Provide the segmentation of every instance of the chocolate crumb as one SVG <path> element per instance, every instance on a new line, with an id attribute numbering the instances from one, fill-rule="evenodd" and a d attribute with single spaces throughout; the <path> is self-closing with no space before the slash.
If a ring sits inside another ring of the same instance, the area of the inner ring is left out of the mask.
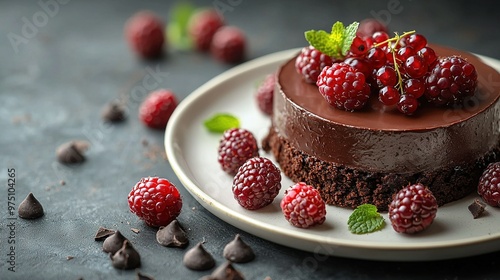
<path id="1" fill-rule="evenodd" d="M 170 247 L 182 247 L 180 248 L 186 247 L 189 242 L 186 232 L 182 228 L 177 220 L 174 220 L 165 227 L 160 227 L 156 235 L 157 242 L 163 246 Z"/>
<path id="2" fill-rule="evenodd" d="M 473 203 L 468 206 L 469 211 L 470 211 L 473 216 L 474 220 L 475 219 L 481 216 L 485 210 L 486 204 L 485 204 L 478 200 L 480 199 L 475 199 Z"/>
<path id="3" fill-rule="evenodd" d="M 116 232 L 104 240 L 103 247 L 103 251 L 107 253 L 114 254 L 123 247 L 123 243 L 128 240 L 123 236 L 119 230 L 116 231 Z"/>
<path id="4" fill-rule="evenodd" d="M 64 186 L 65 184 L 66 186 L 66 182 L 63 180 L 61 180 L 60 183 L 60 185 Z"/>
<path id="5" fill-rule="evenodd" d="M 67 256 L 66 258 L 68 261 L 74 259 L 74 257 L 72 256 Z"/>
<path id="6" fill-rule="evenodd" d="M 115 230 L 102 227 L 99 227 L 99 228 L 96 234 L 95 235 L 94 240 L 97 241 L 102 241 L 106 239 L 108 237 L 112 235 L 116 232 Z"/>
<path id="7" fill-rule="evenodd" d="M 42 206 L 38 200 L 34 197 L 33 193 L 30 192 L 26 198 L 19 204 L 18 210 L 18 214 L 20 218 L 27 219 L 36 219 L 42 217 L 44 214 L 44 210 Z"/>
<path id="8" fill-rule="evenodd" d="M 197 245 L 186 252 L 183 258 L 183 262 L 186 267 L 193 270 L 206 270 L 210 269 L 215 266 L 215 261 L 211 254 L 206 251 L 201 242 L 197 244 Z"/>
<path id="9" fill-rule="evenodd" d="M 143 138 L 141 142 L 142 146 L 146 147 L 147 146 L 149 145 L 149 141 L 145 138 Z"/>
<path id="10" fill-rule="evenodd" d="M 121 122 L 121 121 L 125 120 L 125 107 L 120 103 L 116 101 L 111 101 L 104 107 L 101 113 L 101 115 L 104 121 L 111 122 Z"/>
<path id="11" fill-rule="evenodd" d="M 133 269 L 137 268 L 141 266 L 141 262 L 139 253 L 135 249 L 128 240 L 125 240 L 122 247 L 114 254 L 110 254 L 112 262 L 113 267 L 126 270 Z"/>
<path id="12" fill-rule="evenodd" d="M 137 278 L 135 279 L 140 280 L 154 280 L 154 278 L 152 276 L 146 275 L 138 271 L 137 274 Z"/>
<path id="13" fill-rule="evenodd" d="M 81 140 L 74 140 L 61 144 L 56 150 L 56 154 L 58 161 L 64 164 L 69 164 L 80 163 L 84 161 L 85 157 L 83 153 L 88 149 L 89 143 L 85 141 Z"/>
<path id="14" fill-rule="evenodd" d="M 136 228 L 131 228 L 131 231 L 137 234 L 140 233 L 140 230 Z"/>
<path id="15" fill-rule="evenodd" d="M 202 277 L 201 280 L 224 280 L 228 279 L 235 280 L 243 280 L 245 279 L 242 273 L 234 268 L 230 261 L 226 261 L 226 262 L 215 269 L 210 275 Z"/>
<path id="16" fill-rule="evenodd" d="M 230 242 L 226 245 L 223 251 L 223 255 L 227 260 L 238 263 L 244 263 L 254 260 L 255 256 L 253 249 L 244 242 L 241 238 L 239 234 L 236 234 L 235 239 Z"/>

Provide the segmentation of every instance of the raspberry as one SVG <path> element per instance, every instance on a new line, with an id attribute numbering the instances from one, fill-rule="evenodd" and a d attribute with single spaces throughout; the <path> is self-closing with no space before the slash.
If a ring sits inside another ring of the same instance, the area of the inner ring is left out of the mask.
<path id="1" fill-rule="evenodd" d="M 149 127 L 157 129 L 161 129 L 165 128 L 170 117 L 173 112 L 177 106 L 177 101 L 174 93 L 169 90 L 163 89 L 151 92 L 141 104 L 139 110 L 139 117 L 142 122 Z"/>
<path id="2" fill-rule="evenodd" d="M 218 161 L 224 171 L 233 175 L 237 172 L 239 167 L 243 165 L 248 159 L 255 157 L 259 155 L 257 141 L 251 132 L 244 129 L 234 128 L 225 131 L 219 144 L 218 153 Z"/>
<path id="3" fill-rule="evenodd" d="M 246 46 L 246 39 L 243 32 L 239 28 L 232 26 L 223 26 L 217 30 L 213 37 L 211 44 L 210 50 L 214 58 L 215 58 L 222 62 L 229 63 L 236 63 L 241 61 L 244 59 Z"/>
<path id="4" fill-rule="evenodd" d="M 276 76 L 274 73 L 267 76 L 266 77 L 263 82 L 258 88 L 256 94 L 256 100 L 259 108 L 264 114 L 268 115 L 272 115 L 273 105 L 273 98 Z"/>
<path id="5" fill-rule="evenodd" d="M 479 181 L 478 188 L 478 193 L 483 199 L 487 203 L 491 206 L 496 207 L 500 207 L 500 162 L 496 162 L 494 163 L 490 163 L 484 171 Z"/>
<path id="6" fill-rule="evenodd" d="M 388 29 L 387 28 L 384 24 L 377 20 L 373 18 L 368 18 L 361 21 L 357 30 L 357 36 L 359 36 L 364 39 L 371 37 L 374 33 L 379 31 L 382 32 L 388 33 Z"/>
<path id="7" fill-rule="evenodd" d="M 182 206 L 182 200 L 177 188 L 166 179 L 155 177 L 150 177 L 146 178 L 142 178 L 132 189 L 128 196 L 128 202 L 130 210 L 134 213 L 148 225 L 153 227 L 166 226 L 180 214 Z"/>
<path id="8" fill-rule="evenodd" d="M 263 157 L 254 157 L 245 162 L 239 169 L 233 180 L 232 190 L 235 198 L 241 206 L 249 210 L 254 210 L 259 209 L 270 204 L 278 194 L 281 187 L 281 174 L 279 168 L 276 167 L 271 160 Z"/>
<path id="9" fill-rule="evenodd" d="M 164 33 L 164 24 L 155 14 L 149 11 L 142 11 L 135 14 L 126 22 L 125 29 L 125 37 L 132 50 L 142 57 L 148 59 L 154 58 L 160 56 L 162 52 L 165 40 Z"/>
<path id="10" fill-rule="evenodd" d="M 301 53 L 297 57 L 295 63 L 295 67 L 298 73 L 302 75 L 305 81 L 312 84 L 316 83 L 318 77 L 324 67 L 333 65 L 333 61 L 331 57 L 322 53 L 311 46 L 302 48 Z"/>
<path id="11" fill-rule="evenodd" d="M 477 83 L 477 74 L 474 66 L 459 56 L 451 56 L 439 59 L 426 80 L 426 91 L 425 95 L 430 102 L 439 105 L 459 104 L 466 97 L 474 95 Z"/>
<path id="12" fill-rule="evenodd" d="M 195 46 L 197 50 L 202 51 L 208 51 L 212 40 L 214 35 L 218 29 L 224 25 L 224 20 L 215 10 L 211 9 L 204 9 L 194 13 L 190 18 L 188 24 L 188 30 L 189 34 L 192 39 Z"/>
<path id="13" fill-rule="evenodd" d="M 295 227 L 306 228 L 316 225 L 322 224 L 325 220 L 326 214 L 326 210 L 325 203 L 321 197 L 319 191 L 310 185 L 303 182 L 299 182 L 287 190 L 280 204 L 283 213 L 287 221 Z"/>
<path id="14" fill-rule="evenodd" d="M 335 63 L 330 67 L 325 67 L 320 74 L 316 83 L 320 92 L 327 101 L 327 102 L 336 107 L 348 111 L 352 111 L 360 109 L 366 104 L 370 94 L 370 86 L 366 83 L 364 74 L 345 63 L 341 62 L 342 63 Z"/>
<path id="15" fill-rule="evenodd" d="M 395 195 L 393 200 L 389 206 L 389 218 L 395 231 L 401 233 L 415 233 L 423 230 L 431 225 L 436 215 L 438 207 L 437 202 L 431 191 L 423 185 L 419 183 L 410 185 L 402 189 Z"/>

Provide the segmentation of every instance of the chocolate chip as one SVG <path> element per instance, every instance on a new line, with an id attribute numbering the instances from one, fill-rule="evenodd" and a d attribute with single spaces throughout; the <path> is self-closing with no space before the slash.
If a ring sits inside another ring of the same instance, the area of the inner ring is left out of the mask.
<path id="1" fill-rule="evenodd" d="M 472 214 L 474 219 L 480 217 L 485 210 L 486 205 L 477 199 L 475 199 L 473 203 L 468 206 L 468 208 L 471 213 Z"/>
<path id="2" fill-rule="evenodd" d="M 128 240 L 124 240 L 122 248 L 115 253 L 116 254 L 111 255 L 112 264 L 114 268 L 127 270 L 129 269 L 133 269 L 137 268 L 141 266 L 141 262 L 139 253 L 137 252 Z"/>
<path id="3" fill-rule="evenodd" d="M 102 227 L 99 227 L 99 228 L 96 234 L 95 235 L 94 240 L 96 241 L 100 241 L 104 240 L 108 237 L 112 235 L 116 232 L 115 230 Z"/>
<path id="4" fill-rule="evenodd" d="M 118 229 L 116 232 L 105 239 L 103 243 L 103 251 L 112 254 L 114 254 L 123 247 L 123 245 L 124 241 L 128 241 L 121 233 Z"/>
<path id="5" fill-rule="evenodd" d="M 109 103 L 102 109 L 101 115 L 104 121 L 111 122 L 120 122 L 124 120 L 125 120 L 125 107 L 120 103 L 116 101 L 113 101 Z"/>
<path id="6" fill-rule="evenodd" d="M 193 270 L 206 270 L 210 269 L 215 266 L 215 261 L 211 254 L 206 251 L 201 242 L 197 244 L 197 245 L 186 252 L 183 258 L 183 262 L 186 267 Z"/>
<path id="7" fill-rule="evenodd" d="M 34 219 L 42 217 L 44 214 L 44 210 L 42 206 L 39 201 L 35 198 L 33 194 L 30 192 L 26 198 L 21 202 L 18 208 L 18 214 L 20 218 L 27 219 Z"/>
<path id="8" fill-rule="evenodd" d="M 227 260 L 238 263 L 243 263 L 251 261 L 255 258 L 254 250 L 244 242 L 241 238 L 239 234 L 237 234 L 234 239 L 226 245 L 223 251 L 223 255 Z"/>
<path id="9" fill-rule="evenodd" d="M 169 247 L 179 247 L 184 248 L 189 242 L 186 232 L 183 230 L 177 220 L 173 220 L 172 222 L 165 227 L 160 227 L 156 234 L 156 238 L 158 243 L 164 246 Z"/>
<path id="10" fill-rule="evenodd" d="M 69 164 L 80 163 L 84 161 L 85 159 L 84 153 L 87 149 L 89 145 L 88 142 L 81 140 L 74 140 L 61 144 L 56 150 L 56 154 L 58 161 L 65 164 Z"/>
<path id="11" fill-rule="evenodd" d="M 242 273 L 234 268 L 231 263 L 230 261 L 226 261 L 226 262 L 215 269 L 210 275 L 202 277 L 201 280 L 229 280 L 227 279 L 236 280 L 243 280 L 245 279 Z"/>

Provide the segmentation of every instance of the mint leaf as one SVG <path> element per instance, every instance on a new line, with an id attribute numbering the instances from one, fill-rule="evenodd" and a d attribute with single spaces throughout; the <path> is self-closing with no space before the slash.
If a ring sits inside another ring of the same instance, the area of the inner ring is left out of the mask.
<path id="1" fill-rule="evenodd" d="M 226 130 L 233 128 L 238 128 L 240 124 L 238 119 L 232 115 L 225 113 L 218 113 L 209 118 L 204 121 L 204 124 L 207 129 L 212 132 L 222 133 Z"/>
<path id="2" fill-rule="evenodd" d="M 187 28 L 189 20 L 195 9 L 188 1 L 181 1 L 174 5 L 170 11 L 170 20 L 167 26 L 166 34 L 168 38 L 169 43 L 175 47 L 179 49 L 189 49 L 193 46 L 190 38 L 188 34 Z"/>
<path id="3" fill-rule="evenodd" d="M 364 204 L 357 207 L 350 216 L 347 223 L 350 231 L 355 234 L 365 234 L 373 232 L 381 229 L 385 225 L 384 219 L 377 211 L 376 205 L 368 204 Z"/>
<path id="4" fill-rule="evenodd" d="M 344 59 L 348 52 L 356 35 L 356 32 L 359 24 L 355 21 L 346 28 L 342 22 L 338 21 L 332 25 L 331 33 L 321 30 L 317 31 L 315 30 L 305 31 L 305 37 L 309 44 L 321 52 L 338 60 Z"/>
<path id="5" fill-rule="evenodd" d="M 346 27 L 344 31 L 344 38 L 342 44 L 342 48 L 341 46 L 343 56 L 346 56 L 348 52 L 349 51 L 353 41 L 356 36 L 356 34 L 359 24 L 358 22 L 353 22 L 353 23 Z"/>

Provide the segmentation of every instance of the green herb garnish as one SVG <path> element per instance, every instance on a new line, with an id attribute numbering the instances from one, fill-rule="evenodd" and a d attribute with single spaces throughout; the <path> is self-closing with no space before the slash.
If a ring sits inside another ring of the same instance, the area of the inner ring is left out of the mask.
<path id="1" fill-rule="evenodd" d="M 169 15 L 170 20 L 167 25 L 166 35 L 170 44 L 171 44 L 176 48 L 182 50 L 188 50 L 192 48 L 192 41 L 188 33 L 188 26 L 189 20 L 195 9 L 196 8 L 187 1 L 180 1 L 172 7 L 171 11 Z"/>
<path id="2" fill-rule="evenodd" d="M 373 232 L 381 229 L 385 225 L 384 219 L 378 212 L 377 207 L 371 204 L 364 204 L 357 207 L 350 216 L 348 220 L 348 228 L 352 233 L 357 234 L 365 234 Z"/>
<path id="3" fill-rule="evenodd" d="M 358 22 L 354 22 L 346 27 L 344 25 L 342 22 L 337 21 L 335 24 L 333 24 L 331 32 L 329 33 L 323 30 L 318 31 L 314 30 L 306 31 L 305 36 L 306 40 L 316 49 L 323 53 L 336 59 L 343 59 L 347 54 L 356 35 L 359 23 Z"/>
<path id="4" fill-rule="evenodd" d="M 230 114 L 224 113 L 218 113 L 207 119 L 204 122 L 204 124 L 207 129 L 212 132 L 222 133 L 226 130 L 233 128 L 238 128 L 240 124 L 239 120 L 234 116 Z"/>

